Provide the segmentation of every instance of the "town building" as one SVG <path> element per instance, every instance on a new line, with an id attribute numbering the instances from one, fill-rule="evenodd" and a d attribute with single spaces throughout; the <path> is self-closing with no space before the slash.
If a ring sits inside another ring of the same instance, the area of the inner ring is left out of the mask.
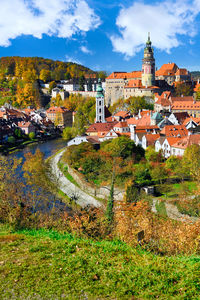
<path id="1" fill-rule="evenodd" d="M 154 53 L 149 34 L 144 51 L 144 56 L 142 62 L 142 71 L 124 72 L 114 72 L 106 78 L 106 88 L 105 99 L 106 105 L 113 105 L 117 100 L 121 98 L 126 99 L 132 96 L 144 96 L 148 101 L 152 101 L 153 96 L 161 93 L 164 91 L 169 91 L 173 90 L 173 86 L 174 82 L 182 82 L 191 80 L 191 74 L 185 69 L 181 69 L 174 63 L 163 64 L 159 70 L 155 70 L 155 62 Z M 170 102 L 166 101 L 165 105 L 167 109 Z M 157 104 L 156 111 L 159 111 L 159 107 Z M 164 100 L 158 100 L 158 104 Z"/>
<path id="2" fill-rule="evenodd" d="M 63 107 L 50 107 L 46 112 L 48 119 L 50 119 L 57 127 L 62 128 L 67 127 L 71 127 L 72 125 L 73 116 L 72 115 L 73 113 L 65 108 Z"/>

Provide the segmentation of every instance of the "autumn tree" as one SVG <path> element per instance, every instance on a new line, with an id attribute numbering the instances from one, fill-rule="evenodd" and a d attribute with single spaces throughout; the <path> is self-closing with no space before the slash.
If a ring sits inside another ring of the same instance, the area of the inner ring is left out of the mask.
<path id="1" fill-rule="evenodd" d="M 44 81 L 45 82 L 52 80 L 51 79 L 51 74 L 50 70 L 42 69 L 40 72 L 40 77 L 39 75 L 40 80 Z"/>
<path id="2" fill-rule="evenodd" d="M 189 175 L 191 175 L 193 179 L 199 182 L 200 182 L 200 146 L 195 144 L 194 144 L 190 146 L 185 150 L 182 161 L 182 167 L 183 167 L 188 170 Z"/>
<path id="3" fill-rule="evenodd" d="M 191 84 L 183 82 L 180 82 L 179 84 L 178 82 L 175 88 L 175 96 L 181 97 L 182 96 L 192 96 L 193 94 L 193 89 Z"/>

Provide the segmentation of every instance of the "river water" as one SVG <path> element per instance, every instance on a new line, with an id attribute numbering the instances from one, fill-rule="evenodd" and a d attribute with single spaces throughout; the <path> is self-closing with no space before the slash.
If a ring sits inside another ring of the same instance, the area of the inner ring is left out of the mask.
<path id="1" fill-rule="evenodd" d="M 28 152 L 30 152 L 33 154 L 35 153 L 37 149 L 44 153 L 45 159 L 51 156 L 62 148 L 66 146 L 67 144 L 68 143 L 61 138 L 57 138 L 59 139 L 55 139 L 44 142 L 31 144 L 27 145 L 24 149 L 21 149 L 17 151 L 10 154 L 9 153 L 9 157 L 18 158 L 22 158 L 24 161 L 24 154 Z"/>
<path id="2" fill-rule="evenodd" d="M 12 153 L 7 157 L 12 158 L 22 158 L 22 163 L 23 163 L 25 159 L 24 155 L 29 152 L 33 154 L 35 153 L 37 149 L 44 153 L 44 158 L 47 159 L 61 149 L 65 147 L 66 147 L 67 143 L 61 138 L 57 138 L 59 139 L 55 139 L 44 142 L 31 144 L 28 145 L 24 148 Z M 56 201 L 54 198 L 54 203 L 52 203 L 51 196 L 50 194 L 49 197 L 49 211 L 53 204 L 58 210 L 62 211 L 66 211 L 70 212 L 72 210 L 67 205 L 58 199 Z M 21 167 L 17 169 L 18 175 L 22 172 Z"/>

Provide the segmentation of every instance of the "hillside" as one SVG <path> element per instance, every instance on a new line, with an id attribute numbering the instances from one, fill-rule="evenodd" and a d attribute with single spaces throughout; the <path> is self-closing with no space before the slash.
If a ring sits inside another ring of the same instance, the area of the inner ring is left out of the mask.
<path id="1" fill-rule="evenodd" d="M 95 74 L 97 73 L 88 68 L 78 64 L 70 62 L 55 61 L 50 59 L 46 59 L 38 57 L 20 57 L 15 56 L 11 57 L 0 57 L 0 71 L 7 75 L 17 76 L 22 74 L 18 74 L 18 73 L 26 71 L 30 69 L 34 69 L 39 77 L 42 70 L 47 70 L 51 72 L 51 80 L 57 80 L 64 79 L 67 73 L 72 77 L 78 77 L 85 74 Z"/>
<path id="2" fill-rule="evenodd" d="M 200 77 L 200 71 L 192 71 L 191 73 L 192 77 L 194 80 L 198 80 Z"/>
<path id="3" fill-rule="evenodd" d="M 43 230 L 33 231 L 10 232 L 5 226 L 1 226 L 0 230 L 1 282 L 0 291 L 2 299 L 89 299 L 103 299 L 107 298 L 118 299 L 153 299 L 157 298 L 162 299 L 197 299 L 200 293 L 199 278 L 199 264 L 200 258 L 192 256 L 188 257 L 179 256 L 163 257 L 142 251 L 141 249 L 134 249 L 124 243 L 117 241 L 106 241 L 96 242 L 91 240 L 79 239 L 69 234 L 61 234 L 57 232 Z"/>

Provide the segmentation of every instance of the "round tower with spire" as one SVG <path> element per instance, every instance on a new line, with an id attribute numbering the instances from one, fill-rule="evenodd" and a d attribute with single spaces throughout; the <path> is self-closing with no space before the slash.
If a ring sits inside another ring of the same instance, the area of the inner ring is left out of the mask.
<path id="1" fill-rule="evenodd" d="M 104 123 L 106 122 L 105 117 L 105 113 L 104 98 L 104 94 L 101 82 L 101 79 L 99 79 L 98 82 L 96 99 L 96 124 L 97 122 Z"/>
<path id="2" fill-rule="evenodd" d="M 142 85 L 146 87 L 149 87 L 154 85 L 155 83 L 155 65 L 154 52 L 152 46 L 152 44 L 150 38 L 150 32 L 148 35 L 148 39 L 146 43 L 146 46 L 144 50 L 144 57 L 142 61 Z"/>

